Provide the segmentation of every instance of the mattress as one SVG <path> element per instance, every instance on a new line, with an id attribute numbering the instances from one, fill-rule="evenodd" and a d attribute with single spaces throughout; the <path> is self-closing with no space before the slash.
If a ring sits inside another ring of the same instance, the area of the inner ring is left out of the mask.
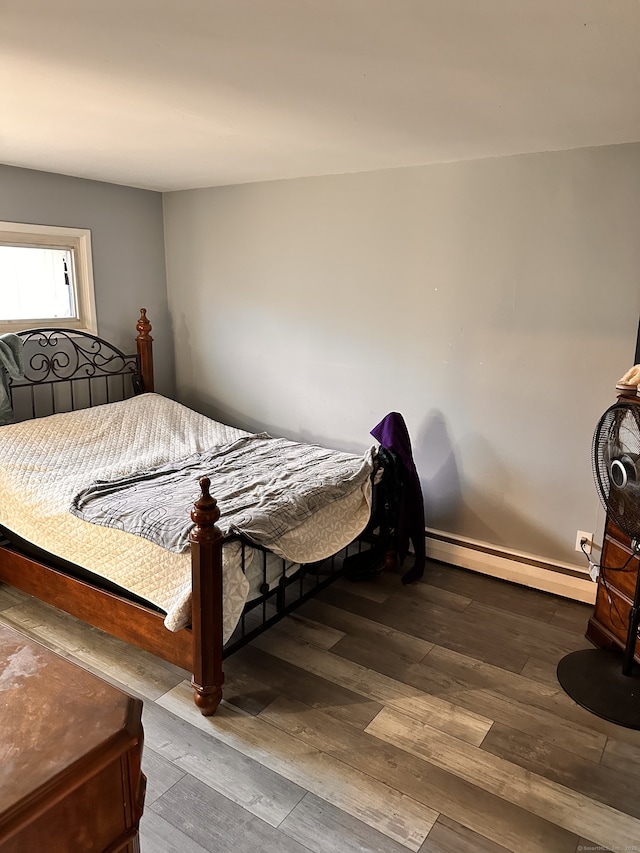
<path id="1" fill-rule="evenodd" d="M 191 616 L 191 563 L 189 553 L 174 553 L 136 535 L 82 521 L 68 511 L 74 496 L 93 481 L 113 479 L 179 460 L 194 453 L 233 442 L 249 433 L 214 421 L 158 394 L 144 394 L 128 400 L 0 427 L 0 524 L 37 547 L 120 586 L 165 612 L 165 626 L 173 632 L 189 624 Z M 365 528 L 370 512 L 371 487 L 369 479 L 362 487 L 316 511 L 313 516 L 278 539 L 271 551 L 293 562 L 312 562 L 332 555 L 354 539 Z M 254 587 L 262 582 L 262 570 L 241 567 L 239 543 L 230 542 L 223 548 L 223 632 L 225 641 L 230 636 Z"/>

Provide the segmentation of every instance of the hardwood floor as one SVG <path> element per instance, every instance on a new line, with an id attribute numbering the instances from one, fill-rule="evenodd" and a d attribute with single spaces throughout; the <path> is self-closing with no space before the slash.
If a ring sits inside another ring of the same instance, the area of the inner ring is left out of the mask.
<path id="1" fill-rule="evenodd" d="M 251 852 L 269 850 L 279 853 L 407 853 L 575 853 L 582 850 L 640 851 L 640 733 L 603 721 L 577 706 L 556 683 L 555 668 L 562 655 L 589 645 L 584 638 L 590 607 L 440 564 L 429 564 L 424 581 L 405 588 L 394 573 L 357 585 L 342 580 L 226 662 L 225 700 L 214 718 L 204 719 L 194 707 L 186 673 L 8 588 L 0 586 L 0 619 L 143 699 L 145 738 L 143 766 L 149 780 L 141 829 L 141 853 Z"/>

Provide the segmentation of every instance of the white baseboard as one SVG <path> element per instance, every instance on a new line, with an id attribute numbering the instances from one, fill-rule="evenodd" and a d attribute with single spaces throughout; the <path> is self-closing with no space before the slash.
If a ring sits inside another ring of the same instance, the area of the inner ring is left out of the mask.
<path id="1" fill-rule="evenodd" d="M 586 568 L 559 562 L 553 562 L 531 554 L 503 549 L 480 541 L 468 539 L 435 529 L 427 528 L 427 556 L 432 559 L 565 597 L 592 604 L 595 600 L 597 586 L 591 579 Z"/>

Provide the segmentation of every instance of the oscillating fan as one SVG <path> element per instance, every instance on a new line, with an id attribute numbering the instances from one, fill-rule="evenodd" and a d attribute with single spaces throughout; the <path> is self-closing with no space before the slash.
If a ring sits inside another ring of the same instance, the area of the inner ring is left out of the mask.
<path id="1" fill-rule="evenodd" d="M 634 658 L 640 618 L 640 571 L 638 571 L 633 604 L 630 611 L 625 650 L 622 659 L 619 652 L 602 649 L 589 649 L 576 651 L 563 658 L 558 665 L 557 674 L 561 686 L 576 702 L 598 716 L 629 728 L 640 729 L 640 677 Z M 633 555 L 640 556 L 640 405 L 622 400 L 612 406 L 602 415 L 594 433 L 592 447 L 593 472 L 598 493 L 611 521 L 630 538 Z M 625 570 L 627 566 L 601 566 L 601 575 L 606 585 L 606 569 Z"/>

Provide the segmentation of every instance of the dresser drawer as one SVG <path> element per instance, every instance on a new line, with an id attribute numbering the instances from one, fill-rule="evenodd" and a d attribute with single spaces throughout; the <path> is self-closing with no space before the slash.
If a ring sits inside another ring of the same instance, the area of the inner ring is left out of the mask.
<path id="1" fill-rule="evenodd" d="M 608 593 L 611 600 L 610 604 L 607 592 L 602 583 L 599 583 L 593 620 L 606 636 L 613 640 L 615 644 L 622 648 L 626 647 L 627 634 L 631 604 L 625 595 L 622 595 L 613 588 L 609 588 Z M 640 661 L 640 639 L 636 644 L 635 658 Z"/>
<path id="2" fill-rule="evenodd" d="M 639 562 L 637 557 L 632 555 L 631 549 L 624 541 L 620 541 L 612 535 L 616 528 L 612 528 L 611 532 L 608 532 L 605 538 L 601 564 L 601 571 L 608 585 L 623 593 L 631 602 L 634 598 Z M 624 570 L 616 571 L 616 567 L 622 569 L 624 566 Z"/>

